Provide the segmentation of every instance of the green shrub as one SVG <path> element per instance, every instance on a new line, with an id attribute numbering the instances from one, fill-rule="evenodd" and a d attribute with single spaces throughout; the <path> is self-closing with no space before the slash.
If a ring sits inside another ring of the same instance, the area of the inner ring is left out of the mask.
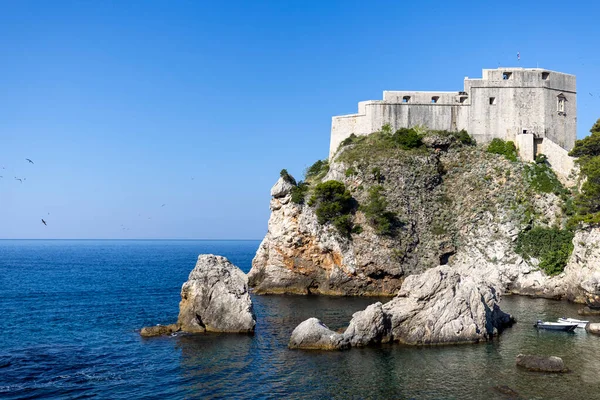
<path id="1" fill-rule="evenodd" d="M 360 207 L 368 221 L 374 228 L 377 234 L 390 236 L 394 235 L 397 228 L 400 224 L 395 214 L 387 210 L 388 203 L 383 194 L 383 187 L 378 185 L 370 188 L 369 191 L 367 203 Z"/>
<path id="2" fill-rule="evenodd" d="M 505 141 L 498 138 L 494 138 L 490 143 L 487 148 L 487 152 L 491 153 L 496 154 L 504 155 L 508 160 L 513 161 L 517 161 L 517 150 L 514 142 L 510 141 Z"/>
<path id="3" fill-rule="evenodd" d="M 282 169 L 280 172 L 280 177 L 281 177 L 287 182 L 293 185 L 297 185 L 296 181 L 293 176 L 290 175 L 286 169 Z"/>
<path id="4" fill-rule="evenodd" d="M 576 213 L 568 224 L 573 227 L 579 223 L 583 223 L 595 225 L 600 225 L 600 118 L 590 130 L 591 135 L 581 140 L 577 140 L 573 149 L 569 154 L 570 156 L 579 157 L 577 161 L 581 169 L 581 173 L 586 179 L 574 201 Z"/>
<path id="5" fill-rule="evenodd" d="M 407 128 L 401 128 L 392 135 L 392 139 L 395 144 L 399 147 L 406 150 L 416 148 L 422 146 L 422 136 L 415 129 Z"/>
<path id="6" fill-rule="evenodd" d="M 332 223 L 341 235 L 348 237 L 352 229 L 351 214 L 355 208 L 356 202 L 351 195 L 342 182 L 331 180 L 317 184 L 309 201 L 308 205 L 316 207 L 315 211 L 319 223 L 322 224 Z"/>
<path id="7" fill-rule="evenodd" d="M 379 183 L 383 182 L 384 179 L 381 173 L 381 171 L 379 167 L 373 167 L 371 170 L 371 172 L 373 180 Z"/>
<path id="8" fill-rule="evenodd" d="M 465 145 L 475 145 L 476 143 L 475 139 L 473 137 L 469 135 L 467 131 L 463 129 L 463 130 L 454 133 L 455 138 L 462 144 Z"/>
<path id="9" fill-rule="evenodd" d="M 357 174 L 359 172 L 353 167 L 348 167 L 350 168 L 346 169 L 345 174 L 346 177 L 349 177 Z"/>
<path id="10" fill-rule="evenodd" d="M 326 158 L 325 160 L 319 160 L 305 170 L 305 179 L 320 179 L 328 173 L 329 169 L 329 162 Z"/>
<path id="11" fill-rule="evenodd" d="M 339 147 L 341 147 L 346 146 L 351 144 L 356 143 L 362 140 L 366 136 L 362 136 L 360 137 L 352 133 L 352 134 L 341 142 Z"/>
<path id="12" fill-rule="evenodd" d="M 306 196 L 308 192 L 309 188 L 309 184 L 303 181 L 300 181 L 293 189 L 292 187 L 291 196 L 292 203 L 293 202 L 297 204 L 304 204 Z"/>
<path id="13" fill-rule="evenodd" d="M 427 133 L 427 135 L 435 135 L 443 137 L 453 137 L 455 140 L 463 145 L 475 145 L 476 141 L 469 135 L 467 131 L 463 129 L 463 130 L 459 131 L 437 130 L 432 130 Z"/>
<path id="14" fill-rule="evenodd" d="M 554 172 L 548 164 L 542 161 L 538 163 L 537 157 L 535 164 L 526 165 L 524 170 L 528 181 L 534 190 L 539 193 L 552 193 L 559 195 L 566 192 L 566 190 L 559 180 Z M 543 161 L 543 158 L 539 159 Z"/>
<path id="15" fill-rule="evenodd" d="M 532 229 L 518 234 L 515 251 L 525 259 L 534 258 L 540 260 L 539 267 L 549 275 L 554 275 L 563 271 L 573 249 L 572 242 L 574 235 L 571 231 L 554 228 L 548 228 L 536 227 Z"/>

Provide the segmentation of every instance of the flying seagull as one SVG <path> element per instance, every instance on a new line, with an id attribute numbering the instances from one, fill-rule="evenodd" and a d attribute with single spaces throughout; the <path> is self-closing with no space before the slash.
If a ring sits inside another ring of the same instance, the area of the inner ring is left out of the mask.
<path id="1" fill-rule="evenodd" d="M 20 183 L 23 183 L 23 180 L 19 178 L 15 177 L 15 181 L 16 180 L 20 181 Z"/>
<path id="2" fill-rule="evenodd" d="M 163 207 L 167 204 L 162 204 L 161 207 Z"/>
<path id="3" fill-rule="evenodd" d="M 593 97 L 593 95 L 590 91 L 589 94 L 589 95 Z"/>
<path id="4" fill-rule="evenodd" d="M 34 164 L 34 162 L 30 159 L 26 158 L 26 161 L 30 162 L 28 163 Z"/>
<path id="5" fill-rule="evenodd" d="M 42 218 L 41 220 L 44 225 L 47 226 L 47 225 L 46 221 Z"/>

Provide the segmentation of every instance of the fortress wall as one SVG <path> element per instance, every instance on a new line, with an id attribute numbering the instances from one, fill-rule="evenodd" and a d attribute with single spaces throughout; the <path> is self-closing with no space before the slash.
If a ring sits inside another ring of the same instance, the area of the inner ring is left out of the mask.
<path id="1" fill-rule="evenodd" d="M 370 126 L 370 121 L 368 116 L 364 114 L 351 114 L 353 115 L 336 116 L 332 118 L 332 124 L 330 140 L 330 144 L 329 157 L 331 158 L 339 146 L 341 142 L 353 133 L 356 135 L 367 135 L 371 133 Z"/>
<path id="2" fill-rule="evenodd" d="M 545 116 L 544 118 L 546 129 L 543 135 L 562 147 L 570 151 L 573 147 L 576 139 L 576 122 L 577 124 L 576 112 L 577 102 L 576 97 L 576 93 L 558 89 L 546 89 L 544 94 L 545 96 Z M 565 98 L 565 113 L 558 113 L 558 97 L 561 93 Z"/>
<path id="3" fill-rule="evenodd" d="M 543 140 L 543 149 L 537 153 L 542 153 L 547 156 L 548 162 L 561 181 L 569 185 L 574 184 L 572 173 L 576 167 L 573 157 L 568 156 L 568 151 L 547 138 Z"/>
<path id="4" fill-rule="evenodd" d="M 477 141 L 484 143 L 496 138 L 515 141 L 517 134 L 522 134 L 525 129 L 529 133 L 542 135 L 545 130 L 544 121 L 544 103 L 543 88 L 534 88 L 500 87 L 493 85 L 498 82 L 489 82 L 481 81 L 480 85 L 471 88 L 471 117 L 468 129 L 469 133 L 474 136 Z"/>
<path id="5" fill-rule="evenodd" d="M 434 130 L 455 130 L 468 129 L 469 113 L 469 105 L 461 105 L 394 103 L 387 103 L 380 101 L 359 102 L 359 110 L 364 110 L 364 113 L 333 117 L 330 144 L 330 157 L 337 151 L 339 144 L 353 133 L 357 135 L 367 135 L 376 131 L 386 124 L 390 124 L 394 131 L 400 128 L 421 125 Z"/>
<path id="6" fill-rule="evenodd" d="M 458 102 L 457 98 L 458 92 L 428 92 L 406 91 L 384 91 L 383 97 L 384 103 L 403 103 L 403 98 L 407 96 L 409 97 L 408 104 L 431 104 L 442 105 L 440 104 L 449 105 L 454 104 Z M 435 104 L 431 99 L 437 98 Z"/>

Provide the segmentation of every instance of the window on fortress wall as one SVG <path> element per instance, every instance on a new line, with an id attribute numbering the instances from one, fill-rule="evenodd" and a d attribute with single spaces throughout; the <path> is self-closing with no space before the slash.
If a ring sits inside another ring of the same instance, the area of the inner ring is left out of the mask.
<path id="1" fill-rule="evenodd" d="M 405 96 L 402 98 L 402 102 L 404 103 L 408 103 L 410 100 L 410 96 Z"/>
<path id="2" fill-rule="evenodd" d="M 439 96 L 433 96 L 431 99 L 431 103 L 435 104 L 436 103 L 438 102 L 439 98 Z"/>
<path id="3" fill-rule="evenodd" d="M 463 96 L 459 98 L 459 102 L 461 103 L 465 103 L 467 99 L 467 97 Z"/>
<path id="4" fill-rule="evenodd" d="M 563 95 L 559 95 L 557 98 L 557 111 L 560 113 L 564 113 L 565 111 L 565 102 L 566 100 L 564 96 Z"/>
<path id="5" fill-rule="evenodd" d="M 512 75 L 512 73 L 510 72 L 504 72 L 502 78 L 504 79 L 502 80 L 507 80 L 511 79 Z"/>
<path id="6" fill-rule="evenodd" d="M 496 98 L 494 97 L 490 97 L 489 100 L 489 104 L 491 105 L 495 105 L 496 103 Z"/>
<path id="7" fill-rule="evenodd" d="M 548 80 L 549 78 L 550 73 L 548 72 L 542 72 L 541 76 L 542 78 L 542 80 Z"/>

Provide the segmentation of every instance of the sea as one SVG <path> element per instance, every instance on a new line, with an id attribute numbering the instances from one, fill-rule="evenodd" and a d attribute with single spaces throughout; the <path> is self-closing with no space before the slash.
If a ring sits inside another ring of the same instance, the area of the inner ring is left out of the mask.
<path id="1" fill-rule="evenodd" d="M 505 295 L 501 302 L 502 309 L 513 314 L 519 322 L 493 341 L 476 345 L 413 347 L 392 344 L 335 352 L 288 350 L 287 345 L 291 333 L 298 324 L 309 317 L 317 317 L 334 330 L 345 327 L 353 313 L 376 301 L 388 299 L 314 296 L 252 296 L 257 321 L 256 334 L 185 334 L 145 339 L 139 336 L 140 327 L 173 323 L 177 319 L 181 285 L 185 282 L 199 254 L 208 253 L 223 255 L 247 273 L 259 241 L 137 240 L 0 240 L 0 399 L 56 398 L 63 399 L 93 398 L 120 399 L 265 399 L 278 398 L 301 399 L 600 399 L 600 337 L 578 330 L 574 333 L 536 331 L 532 324 L 538 319 L 553 320 L 562 316 L 576 317 L 579 306 L 565 302 Z M 531 372 L 515 367 L 515 358 L 519 353 L 560 356 L 571 372 L 564 374 L 548 374 Z"/>

